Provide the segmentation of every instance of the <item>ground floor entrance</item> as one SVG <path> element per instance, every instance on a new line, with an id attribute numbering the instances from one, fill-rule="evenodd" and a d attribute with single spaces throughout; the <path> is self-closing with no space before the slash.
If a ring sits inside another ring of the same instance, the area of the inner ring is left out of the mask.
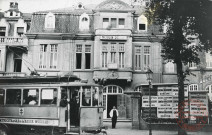
<path id="1" fill-rule="evenodd" d="M 103 99 L 104 113 L 103 118 L 106 119 L 110 118 L 109 114 L 111 110 L 113 107 L 114 106 L 116 107 L 119 113 L 119 115 L 118 119 L 126 119 L 130 118 L 131 115 L 129 109 L 130 111 L 130 104 L 131 104 L 130 100 L 131 100 L 130 96 L 123 94 L 123 88 L 119 87 L 121 86 L 111 85 L 107 85 L 109 86 L 105 86 L 103 90 Z"/>

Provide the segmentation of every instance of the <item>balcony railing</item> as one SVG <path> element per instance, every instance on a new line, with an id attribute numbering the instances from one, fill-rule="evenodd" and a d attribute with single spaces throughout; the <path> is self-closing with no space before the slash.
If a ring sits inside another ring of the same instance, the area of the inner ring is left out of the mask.
<path id="1" fill-rule="evenodd" d="M 0 73 L 0 77 L 22 77 L 26 76 L 26 73 L 20 72 L 3 72 L 5 73 Z"/>
<path id="2" fill-rule="evenodd" d="M 22 37 L 10 37 L 0 36 L 0 44 L 12 45 L 10 46 L 15 45 L 23 45 L 24 43 L 24 38 Z"/>

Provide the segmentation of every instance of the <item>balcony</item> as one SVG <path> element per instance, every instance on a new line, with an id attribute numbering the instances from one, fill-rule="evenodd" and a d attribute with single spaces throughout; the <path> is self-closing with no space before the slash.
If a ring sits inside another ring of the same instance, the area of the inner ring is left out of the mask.
<path id="1" fill-rule="evenodd" d="M 26 38 L 20 37 L 11 37 L 13 36 L 10 37 L 0 36 L 0 44 L 3 44 L 11 46 L 25 46 L 28 44 L 26 43 L 25 42 L 24 40 L 26 40 Z"/>
<path id="2" fill-rule="evenodd" d="M 0 77 L 25 77 L 26 75 L 26 73 L 20 72 L 2 72 L 4 73 L 0 73 Z"/>

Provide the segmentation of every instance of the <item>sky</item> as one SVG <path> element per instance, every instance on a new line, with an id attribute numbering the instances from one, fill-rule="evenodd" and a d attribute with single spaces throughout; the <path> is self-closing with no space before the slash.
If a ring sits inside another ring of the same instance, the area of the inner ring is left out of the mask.
<path id="1" fill-rule="evenodd" d="M 9 9 L 9 3 L 12 2 L 18 2 L 18 6 L 20 11 L 24 13 L 29 13 L 39 11 L 54 9 L 69 7 L 73 7 L 71 6 L 80 2 L 84 4 L 84 5 L 91 4 L 98 4 L 105 0 L 0 0 L 0 12 L 2 12 Z M 130 0 L 121 0 L 127 3 L 129 3 Z"/>

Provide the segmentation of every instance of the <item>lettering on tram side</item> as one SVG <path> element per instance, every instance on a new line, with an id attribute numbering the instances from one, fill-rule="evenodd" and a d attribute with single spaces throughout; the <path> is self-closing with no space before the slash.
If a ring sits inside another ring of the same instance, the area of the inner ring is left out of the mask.
<path id="1" fill-rule="evenodd" d="M 54 120 L 38 119 L 23 119 L 7 118 L 0 118 L 0 123 L 16 124 L 31 125 L 42 125 L 57 126 L 59 124 L 58 120 Z"/>

